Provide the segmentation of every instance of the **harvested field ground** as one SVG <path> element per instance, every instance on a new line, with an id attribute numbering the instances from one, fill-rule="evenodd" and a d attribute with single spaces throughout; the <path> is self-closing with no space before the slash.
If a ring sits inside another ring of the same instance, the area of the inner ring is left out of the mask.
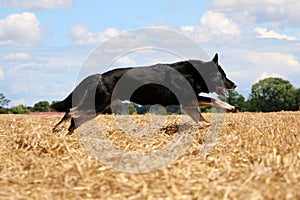
<path id="1" fill-rule="evenodd" d="M 51 130 L 61 116 L 0 115 L 0 199 L 300 199 L 300 112 L 280 112 L 276 113 L 240 113 L 226 114 L 226 119 L 217 143 L 205 158 L 199 159 L 199 152 L 203 145 L 208 128 L 197 129 L 197 133 L 191 145 L 182 157 L 163 168 L 146 173 L 130 173 L 110 168 L 97 161 L 83 146 L 76 131 L 73 135 L 65 135 L 66 129 L 54 135 Z M 165 145 L 172 140 L 176 131 L 172 126 L 160 131 L 151 138 L 144 140 L 136 141 L 121 131 L 110 122 L 112 116 L 99 116 L 97 120 L 107 126 L 106 133 L 107 138 L 116 146 L 125 151 L 147 152 Z M 141 123 L 147 120 L 146 116 L 127 116 Z M 206 119 L 211 117 L 205 114 Z"/>

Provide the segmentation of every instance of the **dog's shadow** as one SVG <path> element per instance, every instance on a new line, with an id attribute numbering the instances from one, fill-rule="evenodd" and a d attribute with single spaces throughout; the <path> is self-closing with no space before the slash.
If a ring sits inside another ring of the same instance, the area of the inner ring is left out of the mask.
<path id="1" fill-rule="evenodd" d="M 169 135 L 173 135 L 177 133 L 189 132 L 193 130 L 194 132 L 197 129 L 203 129 L 209 127 L 209 125 L 208 123 L 197 125 L 189 123 L 182 123 L 184 124 L 176 123 L 171 123 L 159 129 L 159 131 L 164 133 L 165 134 Z"/>

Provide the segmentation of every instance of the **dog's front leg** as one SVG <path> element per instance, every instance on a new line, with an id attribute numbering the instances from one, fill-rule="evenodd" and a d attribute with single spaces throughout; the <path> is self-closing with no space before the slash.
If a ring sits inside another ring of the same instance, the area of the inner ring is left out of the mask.
<path id="1" fill-rule="evenodd" d="M 201 126 L 205 127 L 209 126 L 209 124 L 203 117 L 199 111 L 197 107 L 191 106 L 183 106 L 182 108 L 186 113 L 187 114 L 198 124 Z"/>
<path id="2" fill-rule="evenodd" d="M 217 99 L 212 99 L 213 106 L 219 108 L 224 109 L 222 110 L 231 111 L 229 112 L 235 111 L 235 107 L 225 102 L 221 101 Z"/>
<path id="3" fill-rule="evenodd" d="M 235 109 L 235 107 L 225 102 L 221 101 L 218 99 L 211 98 L 207 97 L 198 96 L 198 103 L 199 107 L 213 107 L 211 106 L 218 108 L 228 111 L 234 111 Z"/>

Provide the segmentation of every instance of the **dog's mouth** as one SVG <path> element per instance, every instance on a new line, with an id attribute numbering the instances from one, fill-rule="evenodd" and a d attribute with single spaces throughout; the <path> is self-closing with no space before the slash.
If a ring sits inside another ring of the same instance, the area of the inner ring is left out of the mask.
<path id="1" fill-rule="evenodd" d="M 226 91 L 234 91 L 237 86 L 235 84 L 231 87 L 229 88 L 225 87 L 227 88 L 223 87 L 217 87 L 216 93 L 221 96 L 225 98 L 226 98 L 227 94 L 226 96 Z"/>
<path id="2" fill-rule="evenodd" d="M 226 89 L 223 87 L 218 87 L 216 93 L 221 96 L 225 98 L 226 98 Z"/>

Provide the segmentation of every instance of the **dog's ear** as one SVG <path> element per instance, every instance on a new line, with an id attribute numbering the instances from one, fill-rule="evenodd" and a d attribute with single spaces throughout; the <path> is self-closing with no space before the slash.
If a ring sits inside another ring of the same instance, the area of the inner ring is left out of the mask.
<path id="1" fill-rule="evenodd" d="M 216 64 L 218 64 L 218 54 L 216 53 L 213 59 L 213 62 Z"/>

